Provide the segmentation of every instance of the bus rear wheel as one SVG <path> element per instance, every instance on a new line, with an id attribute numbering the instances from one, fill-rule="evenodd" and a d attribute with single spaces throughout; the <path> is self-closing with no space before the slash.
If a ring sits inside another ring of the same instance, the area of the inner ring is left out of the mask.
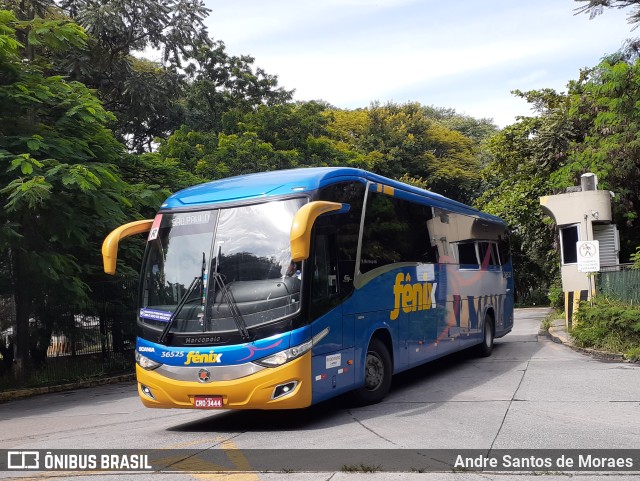
<path id="1" fill-rule="evenodd" d="M 364 368 L 364 386 L 352 392 L 352 397 L 358 404 L 363 405 L 374 404 L 379 402 L 385 397 L 389 390 L 391 385 L 392 369 L 392 364 L 389 352 L 386 346 L 380 339 L 373 338 L 368 346 Z"/>
<path id="2" fill-rule="evenodd" d="M 495 331 L 493 319 L 490 314 L 486 313 L 484 319 L 482 335 L 483 336 L 481 344 L 477 346 L 477 352 L 479 356 L 483 357 L 487 357 L 491 355 L 493 348 L 494 343 Z"/>

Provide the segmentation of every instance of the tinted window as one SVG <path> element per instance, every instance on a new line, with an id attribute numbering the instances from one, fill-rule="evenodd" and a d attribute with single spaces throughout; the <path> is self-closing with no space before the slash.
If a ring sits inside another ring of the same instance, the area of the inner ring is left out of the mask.
<path id="1" fill-rule="evenodd" d="M 568 264 L 577 263 L 577 249 L 576 245 L 579 240 L 578 226 L 573 226 L 565 227 L 560 229 L 562 249 L 562 260 L 563 264 Z"/>
<path id="2" fill-rule="evenodd" d="M 478 243 L 478 247 L 481 265 L 494 266 L 499 266 L 499 259 L 497 251 L 497 245 L 493 242 L 489 242 L 483 241 Z"/>
<path id="3" fill-rule="evenodd" d="M 471 242 L 467 243 L 458 243 L 458 263 L 462 266 L 468 268 L 478 268 L 479 266 L 478 259 L 476 253 L 476 248 L 475 243 Z"/>
<path id="4" fill-rule="evenodd" d="M 337 275 L 339 292 L 343 297 L 352 293 L 360 225 L 364 198 L 365 186 L 362 182 L 352 181 L 335 184 L 319 190 L 319 199 L 329 201 L 349 204 L 350 208 L 348 212 L 344 214 L 321 216 L 316 223 L 316 234 L 321 233 L 325 236 L 329 231 L 334 235 L 337 260 Z"/>
<path id="5" fill-rule="evenodd" d="M 335 236 L 333 227 L 323 228 L 316 226 L 313 253 L 309 263 L 309 271 L 311 275 L 311 284 L 310 311 L 311 319 L 316 319 L 339 303 L 340 298 L 339 293 L 340 287 L 338 281 L 338 268 L 336 260 Z"/>
<path id="6" fill-rule="evenodd" d="M 361 253 L 360 272 L 365 273 L 382 266 L 400 262 L 412 262 L 427 263 L 436 262 L 436 250 L 431 246 L 427 223 L 432 217 L 431 208 L 394 197 L 370 191 L 367 203 Z"/>
<path id="7" fill-rule="evenodd" d="M 158 214 L 154 223 L 158 225 L 149 235 L 148 251 L 143 272 L 142 307 L 140 311 L 140 323 L 162 330 L 171 316 L 175 317 L 170 333 L 237 332 L 237 318 L 241 317 L 248 328 L 272 322 L 296 313 L 300 308 L 300 286 L 299 265 L 291 261 L 290 246 L 290 226 L 294 216 L 306 199 L 299 198 L 210 211 Z"/>
<path id="8" fill-rule="evenodd" d="M 337 202 L 351 205 L 348 213 L 329 216 L 321 217 L 322 222 L 318 225 L 331 225 L 335 226 L 339 262 L 351 262 L 350 277 L 353 278 L 355 265 L 357 247 L 361 218 L 365 187 L 363 183 L 354 181 L 352 182 L 344 182 L 336 184 L 320 189 L 319 194 L 319 199 L 333 202 Z M 349 274 L 349 272 L 344 272 L 344 274 Z"/>

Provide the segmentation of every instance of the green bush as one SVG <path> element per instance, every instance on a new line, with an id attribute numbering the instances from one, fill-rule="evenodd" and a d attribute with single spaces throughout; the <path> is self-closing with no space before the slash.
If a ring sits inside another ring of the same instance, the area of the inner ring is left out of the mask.
<path id="1" fill-rule="evenodd" d="M 620 301 L 605 297 L 594 298 L 593 305 L 589 302 L 582 302 L 579 309 L 575 314 L 577 324 L 570 333 L 576 345 L 613 352 L 625 353 L 630 358 L 637 358 L 640 353 L 640 307 L 626 304 Z"/>
<path id="2" fill-rule="evenodd" d="M 556 309 L 564 309 L 564 302 L 565 296 L 561 284 L 561 280 L 557 277 L 552 284 L 549 289 L 548 296 L 550 302 L 550 306 Z"/>
<path id="3" fill-rule="evenodd" d="M 640 347 L 636 347 L 629 350 L 625 353 L 625 357 L 630 360 L 633 361 L 639 361 L 640 359 Z"/>
<path id="4" fill-rule="evenodd" d="M 638 246 L 635 253 L 630 256 L 631 263 L 632 261 L 633 263 L 633 268 L 636 269 L 640 269 L 640 246 Z"/>
<path id="5" fill-rule="evenodd" d="M 548 314 L 541 322 L 540 329 L 544 331 L 548 331 L 553 325 L 555 320 L 560 320 L 564 321 L 564 315 L 562 311 L 556 309 Z"/>

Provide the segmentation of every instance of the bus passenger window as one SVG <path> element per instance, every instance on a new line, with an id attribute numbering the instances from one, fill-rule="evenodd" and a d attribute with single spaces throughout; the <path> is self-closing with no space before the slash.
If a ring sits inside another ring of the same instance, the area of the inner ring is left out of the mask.
<path id="1" fill-rule="evenodd" d="M 317 222 L 317 226 L 332 226 L 335 238 L 338 266 L 338 275 L 337 279 L 340 295 L 344 298 L 351 294 L 353 290 L 353 282 L 355 273 L 356 256 L 365 186 L 363 182 L 355 181 L 350 181 L 330 185 L 321 189 L 319 193 L 319 199 L 324 200 L 349 204 L 350 208 L 347 213 L 335 215 L 328 217 L 320 217 Z"/>
<path id="2" fill-rule="evenodd" d="M 402 262 L 429 263 L 437 262 L 437 249 L 432 244 L 428 228 L 432 215 L 432 211 L 430 207 L 408 201 L 400 198 L 374 192 L 370 192 L 366 208 L 361 257 L 359 269 L 362 274 L 387 265 Z"/>
<path id="3" fill-rule="evenodd" d="M 492 267 L 499 266 L 499 258 L 497 254 L 497 246 L 494 242 L 480 241 L 478 245 L 480 260 L 482 266 Z"/>
<path id="4" fill-rule="evenodd" d="M 458 261 L 459 265 L 463 268 L 470 269 L 479 269 L 479 264 L 476 252 L 476 246 L 474 242 L 467 243 L 457 243 L 458 251 Z"/>

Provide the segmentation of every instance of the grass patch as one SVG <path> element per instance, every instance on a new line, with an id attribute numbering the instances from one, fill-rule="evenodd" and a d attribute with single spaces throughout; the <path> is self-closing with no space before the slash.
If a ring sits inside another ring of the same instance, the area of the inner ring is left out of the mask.
<path id="1" fill-rule="evenodd" d="M 382 465 L 366 465 L 361 463 L 356 465 L 343 465 L 342 470 L 343 472 L 354 473 L 362 472 L 363 473 L 374 473 L 382 470 Z"/>
<path id="2" fill-rule="evenodd" d="M 559 319 L 562 320 L 564 319 L 564 314 L 559 311 L 555 310 L 551 312 L 541 321 L 540 330 L 548 331 L 550 327 L 552 327 L 554 321 Z"/>
<path id="3" fill-rule="evenodd" d="M 640 347 L 635 347 L 630 349 L 625 353 L 625 357 L 632 361 L 639 361 L 640 359 Z"/>
<path id="4" fill-rule="evenodd" d="M 575 314 L 576 325 L 570 332 L 576 346 L 590 348 L 623 354 L 628 358 L 635 360 L 640 359 L 640 306 L 633 306 L 620 301 L 602 296 L 594 299 L 593 304 L 586 302 L 582 302 L 579 309 Z"/>

